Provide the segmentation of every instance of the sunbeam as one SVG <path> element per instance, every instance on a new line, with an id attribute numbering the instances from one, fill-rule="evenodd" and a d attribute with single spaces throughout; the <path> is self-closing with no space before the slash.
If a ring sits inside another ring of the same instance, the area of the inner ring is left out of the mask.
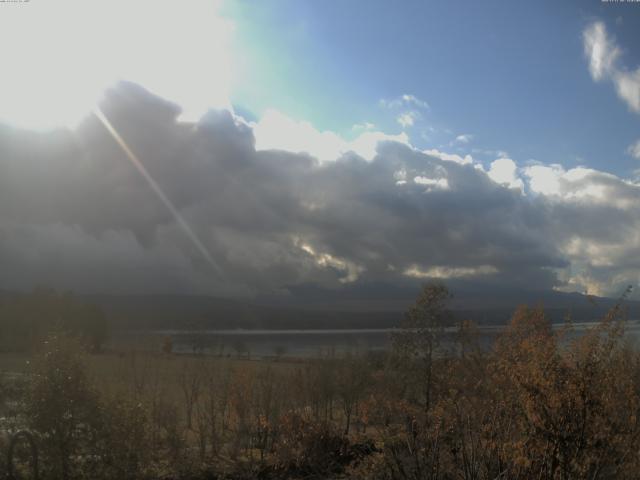
<path id="1" fill-rule="evenodd" d="M 145 167 L 143 163 L 131 149 L 106 116 L 99 107 L 95 107 L 93 112 L 124 152 L 132 164 L 144 178 L 161 201 L 171 213 L 177 222 L 190 240 L 212 267 L 217 274 L 221 273 L 220 268 L 215 261 L 206 247 L 180 213 L 173 203 L 163 191 L 159 185 L 153 178 Z"/>

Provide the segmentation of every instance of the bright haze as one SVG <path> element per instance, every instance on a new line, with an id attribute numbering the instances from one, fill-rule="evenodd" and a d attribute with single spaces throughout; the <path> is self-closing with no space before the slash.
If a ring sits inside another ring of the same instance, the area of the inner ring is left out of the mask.
<path id="1" fill-rule="evenodd" d="M 421 282 L 439 279 L 462 289 L 560 291 L 612 296 L 639 282 L 640 268 L 640 4 L 587 1 L 548 2 L 300 1 L 247 2 L 67 1 L 33 0 L 0 4 L 0 38 L 3 48 L 0 100 L 0 290 L 21 291 L 40 285 L 86 293 L 175 293 L 251 298 L 330 298 L 342 295 L 376 299 L 414 293 Z"/>

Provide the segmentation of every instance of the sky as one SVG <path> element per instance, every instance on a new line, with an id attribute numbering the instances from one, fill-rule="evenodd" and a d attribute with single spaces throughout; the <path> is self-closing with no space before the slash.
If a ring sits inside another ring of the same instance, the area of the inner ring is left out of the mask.
<path id="1" fill-rule="evenodd" d="M 228 12 L 236 18 L 237 41 L 251 56 L 248 72 L 235 100 L 258 115 L 272 107 L 327 130 L 348 136 L 354 124 L 372 123 L 387 133 L 408 132 L 414 145 L 420 148 L 448 148 L 455 151 L 476 153 L 479 161 L 491 161 L 493 151 L 503 151 L 522 161 L 535 160 L 572 166 L 584 164 L 620 174 L 631 174 L 638 166 L 625 150 L 638 137 L 638 114 L 624 102 L 617 101 L 615 91 L 606 81 L 596 84 L 586 71 L 582 32 L 591 24 L 601 20 L 621 50 L 620 65 L 632 70 L 640 64 L 640 12 L 637 5 L 594 2 L 403 2 L 403 9 L 391 2 L 281 2 L 256 4 L 252 2 L 233 3 Z M 380 100 L 393 100 L 408 93 L 424 101 L 430 108 L 405 108 L 390 112 L 379 105 Z M 414 110 L 418 118 L 404 128 L 397 121 L 397 115 Z M 449 145 L 460 136 L 474 140 L 464 145 Z"/>
<path id="2" fill-rule="evenodd" d="M 640 2 L 559 2 L 313 1 L 309 0 L 140 2 L 58 1 L 0 2 L 0 39 L 7 47 L 0 88 L 0 290 L 28 290 L 39 284 L 82 292 L 137 293 L 192 293 L 240 297 L 296 297 L 312 290 L 378 298 L 381 292 L 414 292 L 418 283 L 435 279 L 470 289 L 554 290 L 616 296 L 640 277 Z"/>

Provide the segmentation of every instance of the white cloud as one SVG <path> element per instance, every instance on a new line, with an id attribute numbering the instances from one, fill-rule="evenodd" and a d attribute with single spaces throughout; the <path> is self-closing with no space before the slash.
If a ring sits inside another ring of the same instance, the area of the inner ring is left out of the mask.
<path id="1" fill-rule="evenodd" d="M 628 147 L 627 152 L 627 153 L 633 157 L 633 158 L 640 159 L 640 139 L 639 139 Z"/>
<path id="2" fill-rule="evenodd" d="M 517 176 L 517 165 L 512 159 L 506 158 L 499 158 L 491 163 L 489 171 L 487 173 L 490 178 L 495 182 L 502 185 L 505 185 L 510 188 L 516 188 L 523 191 L 524 187 L 523 180 Z"/>
<path id="3" fill-rule="evenodd" d="M 461 134 L 456 137 L 455 140 L 456 143 L 466 144 L 470 142 L 473 138 L 473 135 L 469 134 Z"/>
<path id="4" fill-rule="evenodd" d="M 353 151 L 367 160 L 372 160 L 375 156 L 377 152 L 377 147 L 380 142 L 390 141 L 399 143 L 410 146 L 409 138 L 405 132 L 396 135 L 386 134 L 379 131 L 369 131 L 361 134 L 354 140 L 347 144 L 346 151 Z"/>
<path id="5" fill-rule="evenodd" d="M 608 38 L 606 28 L 603 22 L 595 22 L 586 28 L 583 33 L 584 50 L 589 62 L 589 70 L 593 79 L 599 81 L 610 74 L 615 70 L 615 63 L 621 52 L 613 40 Z"/>
<path id="6" fill-rule="evenodd" d="M 343 139 L 333 132 L 316 130 L 311 123 L 304 121 L 295 121 L 277 110 L 271 109 L 265 112 L 258 122 L 253 125 L 253 130 L 256 141 L 256 150 L 263 150 L 280 149 L 297 153 L 302 152 L 308 153 L 322 161 L 333 161 L 340 157 L 345 151 L 346 143 Z"/>
<path id="7" fill-rule="evenodd" d="M 498 271 L 494 266 L 488 265 L 483 265 L 476 267 L 457 267 L 437 266 L 424 269 L 417 265 L 413 265 L 404 271 L 404 275 L 415 278 L 449 279 L 456 278 L 472 277 L 480 275 L 487 275 L 497 273 Z"/>
<path id="8" fill-rule="evenodd" d="M 431 191 L 436 189 L 445 190 L 449 189 L 449 184 L 447 178 L 431 178 L 424 176 L 417 176 L 412 180 L 417 184 L 423 185 L 427 186 L 427 191 Z"/>
<path id="9" fill-rule="evenodd" d="M 408 94 L 404 94 L 403 96 L 402 94 L 402 100 L 407 104 L 412 104 L 416 106 L 424 109 L 429 108 L 429 106 L 427 102 L 416 97 L 416 96 Z"/>
<path id="10" fill-rule="evenodd" d="M 609 37 L 604 23 L 599 21 L 592 24 L 585 29 L 583 33 L 584 50 L 589 62 L 589 70 L 593 79 L 598 82 L 608 78 L 614 83 L 617 94 L 622 100 L 626 102 L 630 109 L 636 112 L 640 112 L 640 68 L 632 70 L 620 64 L 621 50 L 617 45 L 615 39 Z"/>
<path id="11" fill-rule="evenodd" d="M 486 149 L 474 148 L 470 151 L 475 154 L 480 154 L 489 156 L 493 156 L 495 158 L 502 158 L 509 157 L 509 153 L 503 150 L 496 150 Z"/>
<path id="12" fill-rule="evenodd" d="M 339 280 L 340 283 L 351 283 L 356 281 L 365 270 L 364 268 L 348 260 L 336 257 L 327 253 L 318 252 L 309 244 L 296 237 L 294 240 L 294 245 L 311 256 L 316 264 L 317 265 L 324 268 L 332 268 L 342 272 L 343 276 Z"/>
<path id="13" fill-rule="evenodd" d="M 640 68 L 632 72 L 622 71 L 617 71 L 613 76 L 613 78 L 619 97 L 623 99 L 633 111 L 640 113 Z"/>
<path id="14" fill-rule="evenodd" d="M 365 131 L 372 130 L 375 128 L 375 124 L 368 122 L 362 122 L 364 123 L 355 124 L 352 126 L 352 130 L 356 131 L 360 131 L 365 130 Z"/>
<path id="15" fill-rule="evenodd" d="M 459 155 L 442 152 L 436 149 L 427 149 L 422 151 L 424 153 L 437 158 L 441 160 L 447 161 L 451 161 L 460 164 L 473 164 L 473 159 L 471 155 L 467 154 L 463 157 Z"/>
<path id="16" fill-rule="evenodd" d="M 632 207 L 637 200 L 634 195 L 628 195 L 622 194 L 621 187 L 634 189 L 639 186 L 629 182 L 625 182 L 611 174 L 583 167 L 578 167 L 566 170 L 561 165 L 554 164 L 550 165 L 535 165 L 524 168 L 524 173 L 528 180 L 529 187 L 532 192 L 544 195 L 557 201 L 568 202 L 578 202 L 591 205 L 607 205 L 619 209 L 626 209 Z"/>
<path id="17" fill-rule="evenodd" d="M 277 110 L 271 109 L 265 112 L 258 122 L 251 124 L 256 141 L 256 150 L 284 150 L 296 153 L 307 153 L 323 162 L 335 161 L 344 154 L 351 151 L 361 156 L 367 160 L 372 160 L 375 156 L 378 143 L 384 141 L 393 141 L 409 145 L 409 140 L 406 134 L 389 135 L 379 131 L 365 131 L 352 141 L 348 141 L 332 131 L 318 131 L 310 122 L 293 120 Z"/>
<path id="18" fill-rule="evenodd" d="M 565 291 L 577 291 L 606 296 L 614 294 L 619 295 L 624 288 L 630 283 L 640 283 L 640 275 L 637 262 L 633 253 L 640 241 L 640 234 L 634 226 L 620 231 L 622 235 L 604 239 L 586 238 L 581 235 L 572 235 L 561 246 L 562 253 L 570 262 L 570 266 L 557 272 L 560 280 L 567 283 L 561 289 Z"/>
<path id="19" fill-rule="evenodd" d="M 379 102 L 380 106 L 391 109 L 396 109 L 405 106 L 411 106 L 416 107 L 419 109 L 428 109 L 429 107 L 427 102 L 411 94 L 405 94 L 393 99 L 381 99 Z"/>
<path id="20" fill-rule="evenodd" d="M 423 118 L 420 112 L 429 108 L 428 103 L 411 94 L 404 94 L 396 98 L 390 99 L 383 99 L 379 100 L 379 105 L 384 108 L 398 111 L 396 118 L 396 122 L 404 129 L 414 126 L 419 119 Z"/>
<path id="21" fill-rule="evenodd" d="M 416 123 L 414 122 L 420 118 L 420 114 L 415 111 L 408 111 L 400 114 L 396 117 L 396 121 L 404 128 L 411 127 Z"/>
<path id="22" fill-rule="evenodd" d="M 565 173 L 563 169 L 560 165 L 553 165 L 549 166 L 545 165 L 535 165 L 524 168 L 524 172 L 529 179 L 529 186 L 532 192 L 549 196 L 554 195 L 558 195 L 561 193 L 560 180 L 563 174 Z"/>

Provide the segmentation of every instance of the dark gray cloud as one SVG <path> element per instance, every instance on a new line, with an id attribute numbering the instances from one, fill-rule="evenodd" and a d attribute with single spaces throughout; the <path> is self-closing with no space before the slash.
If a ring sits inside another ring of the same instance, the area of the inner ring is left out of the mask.
<path id="1" fill-rule="evenodd" d="M 536 289 L 565 288 L 609 293 L 624 284 L 637 282 L 639 263 L 639 186 L 607 174 L 584 169 L 566 172 L 559 167 L 534 166 L 519 170 L 527 186 L 523 189 L 499 185 L 478 164 L 448 161 L 393 142 L 379 143 L 378 154 L 370 162 L 352 153 L 324 164 L 308 155 L 279 151 L 256 151 L 251 125 L 225 111 L 212 111 L 197 124 L 177 123 L 179 108 L 147 93 L 136 85 L 123 83 L 107 93 L 101 108 L 212 254 L 223 274 L 210 267 L 96 118 L 90 116 L 75 130 L 37 133 L 0 126 L 0 289 L 29 288 L 37 283 L 82 291 L 135 292 L 193 292 L 223 295 L 281 295 L 316 288 L 377 292 L 383 284 L 399 290 L 428 278 L 445 278 L 470 285 Z"/>

